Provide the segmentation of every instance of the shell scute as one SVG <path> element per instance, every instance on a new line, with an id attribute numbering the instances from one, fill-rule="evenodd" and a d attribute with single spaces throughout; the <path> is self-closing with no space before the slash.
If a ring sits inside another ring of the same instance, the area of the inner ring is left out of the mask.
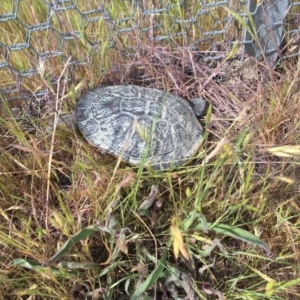
<path id="1" fill-rule="evenodd" d="M 85 122 L 84 128 L 82 130 L 83 135 L 85 135 L 87 137 L 91 136 L 98 133 L 99 131 L 99 126 L 98 122 L 94 119 L 92 118 L 88 118 Z"/>

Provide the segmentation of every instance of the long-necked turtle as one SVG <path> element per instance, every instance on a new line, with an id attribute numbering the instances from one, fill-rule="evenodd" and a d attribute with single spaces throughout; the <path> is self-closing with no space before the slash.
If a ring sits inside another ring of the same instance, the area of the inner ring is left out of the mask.
<path id="1" fill-rule="evenodd" d="M 134 165 L 150 165 L 154 169 L 167 169 L 172 166 L 176 167 L 182 164 L 198 150 L 203 134 L 203 129 L 196 116 L 191 104 L 186 100 L 167 91 L 131 85 L 98 87 L 83 94 L 78 101 L 76 108 L 76 123 L 79 129 L 88 141 L 99 149 L 104 150 Z M 200 100 L 200 108 L 196 106 L 199 115 L 203 111 L 205 104 L 204 100 Z"/>

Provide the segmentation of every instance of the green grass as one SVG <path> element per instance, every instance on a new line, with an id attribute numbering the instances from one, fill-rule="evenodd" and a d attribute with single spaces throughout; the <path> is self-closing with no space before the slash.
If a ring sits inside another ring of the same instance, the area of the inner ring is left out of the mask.
<path id="1" fill-rule="evenodd" d="M 145 53 L 139 48 L 140 56 L 123 58 L 124 53 L 110 48 L 109 38 L 112 33 L 109 23 L 102 18 L 84 28 L 86 24 L 79 14 L 65 13 L 56 14 L 52 24 L 59 32 L 79 31 L 80 39 L 66 42 L 61 49 L 79 60 L 94 57 L 93 64 L 71 66 L 71 58 L 54 57 L 42 63 L 29 51 L 15 51 L 10 57 L 11 64 L 20 71 L 37 66 L 40 74 L 20 81 L 24 90 L 34 92 L 45 88 L 48 92 L 46 105 L 40 107 L 33 101 L 35 115 L 29 118 L 24 109 L 17 111 L 25 102 L 17 101 L 7 103 L 3 97 L 0 116 L 0 283 L 0 299 L 97 299 L 97 295 L 105 299 L 161 299 L 166 292 L 171 300 L 188 295 L 188 299 L 298 299 L 300 295 L 299 264 L 300 223 L 299 210 L 299 164 L 300 116 L 298 79 L 300 66 L 287 62 L 282 64 L 280 71 L 249 83 L 236 77 L 220 85 L 208 80 L 211 72 L 196 64 L 187 50 L 173 49 L 170 45 L 184 45 L 191 38 L 200 38 L 199 28 L 193 23 L 190 38 L 175 37 Z M 197 155 L 183 167 L 167 172 L 158 172 L 131 166 L 109 155 L 103 155 L 73 129 L 59 126 L 47 132 L 48 120 L 57 118 L 58 114 L 72 111 L 81 92 L 100 83 L 117 84 L 132 83 L 168 89 L 188 98 L 201 95 L 212 104 L 202 121 L 205 125 L 205 138 Z M 44 21 L 46 14 L 44 2 L 24 0 L 20 3 L 19 18 L 28 24 L 34 24 Z M 33 33 L 32 47 L 42 52 L 56 49 L 61 41 L 59 34 L 41 31 Z M 142 43 L 150 49 L 153 45 L 141 37 L 139 30 L 121 33 L 116 39 L 118 47 L 129 52 L 128 47 Z M 114 19 L 128 16 L 133 9 L 130 1 L 114 1 L 114 5 L 105 4 Z M 20 43 L 24 37 L 21 32 L 13 34 L 21 24 L 7 21 L 4 25 L 3 38 L 7 43 Z M 141 23 L 145 28 L 155 21 L 162 26 L 161 32 L 169 36 L 172 19 L 169 15 L 155 15 Z M 11 72 L 6 68 L 1 74 L 1 88 L 16 82 Z M 174 19 L 188 18 L 187 11 L 175 5 L 171 12 Z M 78 9 L 86 11 L 97 8 L 96 2 L 77 1 Z M 200 8 L 192 1 L 185 1 L 193 15 Z M 133 20 L 116 23 L 119 29 L 135 25 Z M 189 24 L 181 23 L 173 31 L 184 32 Z M 7 0 L 0 13 L 8 13 L 12 8 Z M 198 74 L 186 75 L 183 67 L 198 70 Z M 216 10 L 213 18 L 222 18 L 225 12 Z M 90 40 L 99 42 L 100 48 L 90 47 Z M 268 68 L 253 63 L 265 75 Z M 71 73 L 72 81 L 64 81 Z"/>

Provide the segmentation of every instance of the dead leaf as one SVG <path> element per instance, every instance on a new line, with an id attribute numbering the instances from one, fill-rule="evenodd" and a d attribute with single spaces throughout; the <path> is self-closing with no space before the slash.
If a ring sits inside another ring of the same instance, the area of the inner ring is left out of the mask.
<path id="1" fill-rule="evenodd" d="M 223 293 L 218 290 L 212 288 L 212 285 L 208 282 L 204 282 L 202 285 L 202 289 L 206 294 L 210 295 L 214 295 L 218 296 L 218 299 L 221 300 L 225 300 L 225 297 Z"/>
<path id="2" fill-rule="evenodd" d="M 108 253 L 108 257 L 106 261 L 102 263 L 99 264 L 101 265 L 109 265 L 111 262 L 112 257 L 112 253 L 110 249 L 104 241 L 102 239 L 103 244 L 105 247 Z"/>
<path id="3" fill-rule="evenodd" d="M 122 188 L 125 187 L 130 186 L 131 182 L 133 182 L 135 178 L 135 174 L 133 172 L 129 172 L 126 177 L 124 176 L 122 181 L 119 183 L 117 187 L 118 191 Z"/>
<path id="4" fill-rule="evenodd" d="M 175 216 L 172 220 L 172 224 L 170 229 L 172 238 L 173 238 L 173 249 L 176 260 L 179 256 L 179 252 L 187 261 L 190 261 L 190 258 L 188 252 L 185 247 L 183 238 L 182 233 L 179 227 L 178 226 L 178 222 L 176 217 Z"/>
<path id="5" fill-rule="evenodd" d="M 157 196 L 159 192 L 157 186 L 153 185 L 152 184 L 150 192 L 146 199 L 141 203 L 138 210 L 146 210 L 150 208 L 153 204 L 153 203 Z"/>
<path id="6" fill-rule="evenodd" d="M 164 203 L 162 199 L 159 200 L 155 202 L 155 207 L 156 211 L 161 211 L 162 208 Z"/>
<path id="7" fill-rule="evenodd" d="M 154 211 L 152 211 L 150 215 L 151 225 L 153 227 L 155 227 L 157 224 L 157 220 L 158 216 L 156 212 Z"/>
<path id="8" fill-rule="evenodd" d="M 126 236 L 123 230 L 121 230 L 121 232 L 118 238 L 116 243 L 118 247 L 121 251 L 127 255 L 128 255 L 128 249 L 126 240 Z"/>
<path id="9" fill-rule="evenodd" d="M 213 258 L 213 262 L 211 264 L 207 265 L 205 265 L 199 269 L 199 273 L 202 274 L 207 270 L 211 269 L 209 268 L 214 268 L 215 266 L 215 258 Z"/>

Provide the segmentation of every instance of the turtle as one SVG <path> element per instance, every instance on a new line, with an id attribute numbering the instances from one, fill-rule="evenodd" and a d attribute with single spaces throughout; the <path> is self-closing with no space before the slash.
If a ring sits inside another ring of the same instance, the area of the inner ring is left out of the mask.
<path id="1" fill-rule="evenodd" d="M 102 151 L 107 152 L 135 166 L 150 166 L 155 170 L 164 170 L 178 167 L 184 163 L 199 149 L 203 136 L 203 128 L 197 118 L 203 113 L 205 106 L 205 100 L 197 98 L 190 102 L 179 96 L 164 90 L 133 85 L 116 85 L 112 86 L 100 86 L 86 92 L 80 97 L 76 105 L 75 111 L 76 125 L 88 142 Z"/>

